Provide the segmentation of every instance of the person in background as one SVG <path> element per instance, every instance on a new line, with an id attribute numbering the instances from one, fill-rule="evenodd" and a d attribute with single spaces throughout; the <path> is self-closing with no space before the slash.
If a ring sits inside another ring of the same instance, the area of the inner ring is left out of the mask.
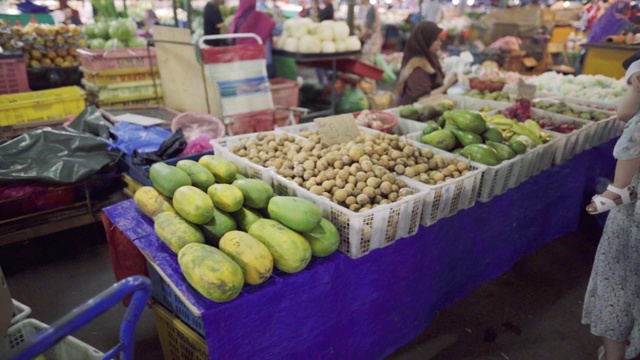
<path id="1" fill-rule="evenodd" d="M 74 25 L 82 25 L 82 23 L 77 15 L 75 15 L 73 9 L 67 5 L 63 8 L 63 12 L 65 16 L 64 24 L 69 25 L 73 24 Z"/>
<path id="2" fill-rule="evenodd" d="M 382 32 L 382 23 L 376 6 L 374 6 L 367 0 L 362 0 L 361 5 L 361 9 L 366 7 L 366 14 L 364 10 L 360 10 L 366 15 L 364 21 L 362 21 L 363 27 L 359 37 L 363 44 L 362 49 L 362 60 L 374 64 L 375 62 L 375 56 L 382 51 L 382 47 L 384 42 L 384 38 Z"/>
<path id="3" fill-rule="evenodd" d="M 442 8 L 438 0 L 424 0 L 421 6 L 421 16 L 422 20 L 432 22 L 437 24 L 443 19 L 443 15 Z"/>
<path id="4" fill-rule="evenodd" d="M 457 82 L 457 78 L 455 74 L 446 78 L 441 66 L 439 59 L 439 55 L 441 44 L 439 37 L 442 29 L 432 22 L 423 22 L 415 27 L 408 41 L 404 51 L 400 74 L 397 85 L 398 101 L 398 105 L 404 105 L 411 104 L 424 97 L 442 94 L 445 94 L 447 90 Z"/>
<path id="5" fill-rule="evenodd" d="M 300 17 L 307 17 L 311 19 L 316 23 L 319 19 L 319 1 L 317 0 L 311 0 L 311 4 L 309 6 L 303 7 L 299 14 Z"/>
<path id="6" fill-rule="evenodd" d="M 225 29 L 224 20 L 222 14 L 220 10 L 220 5 L 224 5 L 224 0 L 211 0 L 204 6 L 204 12 L 203 16 L 204 20 L 204 35 L 217 35 L 221 34 L 221 30 Z M 206 40 L 205 43 L 210 46 L 222 46 L 226 44 L 226 42 L 222 40 Z"/>
<path id="7" fill-rule="evenodd" d="M 147 9 L 145 15 L 145 17 L 139 26 L 139 27 L 143 29 L 142 37 L 147 38 L 152 38 L 152 28 L 156 25 L 160 25 L 160 22 L 156 15 L 154 11 L 150 9 Z"/>
<path id="8" fill-rule="evenodd" d="M 267 14 L 256 10 L 257 0 L 240 0 L 239 6 L 234 16 L 232 23 L 230 32 L 235 33 L 252 33 L 257 35 L 262 41 L 265 46 L 267 61 L 267 67 L 270 77 L 273 73 L 272 44 L 272 36 L 278 36 L 282 31 L 281 27 L 276 27 L 276 23 Z M 235 39 L 236 45 L 249 44 L 256 44 L 254 39 L 247 38 L 245 39 Z"/>
<path id="9" fill-rule="evenodd" d="M 321 22 L 325 20 L 333 20 L 334 18 L 334 9 L 332 0 L 323 0 L 324 7 L 319 11 L 318 20 Z"/>

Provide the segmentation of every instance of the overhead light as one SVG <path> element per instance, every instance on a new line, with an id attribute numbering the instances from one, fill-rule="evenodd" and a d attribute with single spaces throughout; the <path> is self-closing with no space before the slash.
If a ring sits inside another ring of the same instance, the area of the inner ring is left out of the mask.
<path id="1" fill-rule="evenodd" d="M 564 8 L 568 8 L 570 6 L 570 2 L 569 1 L 565 1 L 563 4 L 563 5 Z"/>
<path id="2" fill-rule="evenodd" d="M 467 0 L 467 5 L 471 6 L 473 5 L 475 1 L 473 0 Z"/>
<path id="3" fill-rule="evenodd" d="M 520 0 L 514 0 L 514 5 L 519 5 L 520 4 Z"/>
<path id="4" fill-rule="evenodd" d="M 459 4 L 459 0 L 452 0 L 452 4 L 457 6 Z"/>
<path id="5" fill-rule="evenodd" d="M 386 5 L 387 4 L 391 4 L 392 2 L 392 0 L 385 0 Z"/>
<path id="6" fill-rule="evenodd" d="M 377 0 L 369 0 L 370 4 L 372 5 L 376 5 L 377 4 Z"/>

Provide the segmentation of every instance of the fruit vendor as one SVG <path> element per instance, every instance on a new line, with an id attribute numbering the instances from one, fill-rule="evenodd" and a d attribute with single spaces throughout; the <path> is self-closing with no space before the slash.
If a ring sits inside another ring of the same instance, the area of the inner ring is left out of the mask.
<path id="1" fill-rule="evenodd" d="M 414 29 L 405 47 L 400 74 L 397 85 L 398 101 L 398 105 L 405 105 L 414 103 L 421 98 L 436 95 L 443 94 L 458 81 L 455 74 L 446 78 L 439 60 L 439 54 L 441 45 L 440 36 L 442 29 L 432 22 L 423 22 Z"/>
<path id="2" fill-rule="evenodd" d="M 224 5 L 224 0 L 211 0 L 205 5 L 203 17 L 204 19 L 204 35 L 219 35 L 225 26 L 224 20 L 219 6 Z M 222 40 L 206 40 L 204 43 L 210 46 L 222 46 L 226 43 Z"/>

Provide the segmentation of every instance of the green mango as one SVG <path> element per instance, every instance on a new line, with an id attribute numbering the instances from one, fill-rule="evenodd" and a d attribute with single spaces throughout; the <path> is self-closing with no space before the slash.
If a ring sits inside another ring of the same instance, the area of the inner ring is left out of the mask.
<path id="1" fill-rule="evenodd" d="M 441 128 L 444 128 L 446 124 L 446 118 L 445 120 L 444 116 L 440 116 L 436 121 L 437 125 Z"/>
<path id="2" fill-rule="evenodd" d="M 456 145 L 456 139 L 454 135 L 450 131 L 446 130 L 438 130 L 423 136 L 422 135 L 421 142 L 435 147 L 444 150 L 449 151 L 454 149 Z"/>
<path id="3" fill-rule="evenodd" d="M 493 148 L 483 144 L 472 144 L 464 147 L 464 153 L 468 155 L 471 160 L 490 166 L 496 166 L 501 162 Z"/>
<path id="4" fill-rule="evenodd" d="M 441 130 L 441 127 L 434 121 L 428 121 L 424 124 L 427 125 L 423 128 L 422 133 L 424 135 L 426 135 L 438 130 Z"/>
<path id="5" fill-rule="evenodd" d="M 492 125 L 488 124 L 485 131 L 482 134 L 482 138 L 486 141 L 491 141 L 499 143 L 502 143 L 504 140 L 502 133 L 499 129 Z"/>
<path id="6" fill-rule="evenodd" d="M 509 147 L 501 143 L 499 143 L 491 141 L 487 141 L 485 144 L 494 149 L 499 159 L 502 161 L 513 159 L 516 155 L 516 153 Z"/>
<path id="7" fill-rule="evenodd" d="M 468 157 L 466 153 L 464 152 L 464 148 L 458 148 L 454 150 L 453 149 L 453 153 L 457 155 L 463 156 L 464 157 Z"/>
<path id="8" fill-rule="evenodd" d="M 485 131 L 486 127 L 486 122 L 480 113 L 474 111 L 462 110 L 454 110 L 450 111 L 446 111 L 443 115 L 447 121 L 452 123 L 458 127 L 462 130 L 472 132 L 476 134 L 481 134 Z"/>
<path id="9" fill-rule="evenodd" d="M 525 153 L 527 149 L 527 145 L 516 137 L 512 137 L 508 144 L 509 147 L 517 154 L 523 154 Z"/>
<path id="10" fill-rule="evenodd" d="M 398 113 L 399 117 L 412 120 L 418 120 L 420 115 L 417 109 L 412 105 L 406 105 L 408 106 L 403 106 L 399 108 Z"/>
<path id="11" fill-rule="evenodd" d="M 483 138 L 479 135 L 474 133 L 461 130 L 459 129 L 453 128 L 449 131 L 451 131 L 461 144 L 465 147 L 472 144 L 483 144 Z"/>

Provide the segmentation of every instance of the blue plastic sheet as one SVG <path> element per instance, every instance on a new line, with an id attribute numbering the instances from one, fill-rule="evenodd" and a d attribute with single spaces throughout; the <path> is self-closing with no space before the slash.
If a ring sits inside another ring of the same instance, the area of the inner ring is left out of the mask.
<path id="1" fill-rule="evenodd" d="M 105 209 L 106 216 L 140 249 L 150 255 L 175 286 L 202 315 L 210 359 L 381 359 L 420 334 L 439 310 L 462 298 L 482 283 L 501 275 L 520 259 L 560 236 L 576 230 L 585 205 L 595 190 L 596 179 L 601 176 L 611 176 L 615 163 L 612 154 L 613 142 L 582 153 L 561 166 L 554 167 L 487 203 L 481 203 L 428 227 L 421 227 L 417 234 L 356 260 L 350 259 L 339 252 L 325 259 L 314 258 L 306 270 L 293 275 L 278 273 L 263 285 L 245 287 L 241 295 L 230 303 L 218 304 L 207 300 L 188 285 L 180 270 L 176 257 L 154 234 L 151 220 L 142 214 L 130 200 Z"/>
<path id="2" fill-rule="evenodd" d="M 160 146 L 171 134 L 170 130 L 157 126 L 146 127 L 126 122 L 118 122 L 111 132 L 118 137 L 115 146 L 128 155 L 132 155 L 135 149 L 140 153 L 155 152 Z"/>

